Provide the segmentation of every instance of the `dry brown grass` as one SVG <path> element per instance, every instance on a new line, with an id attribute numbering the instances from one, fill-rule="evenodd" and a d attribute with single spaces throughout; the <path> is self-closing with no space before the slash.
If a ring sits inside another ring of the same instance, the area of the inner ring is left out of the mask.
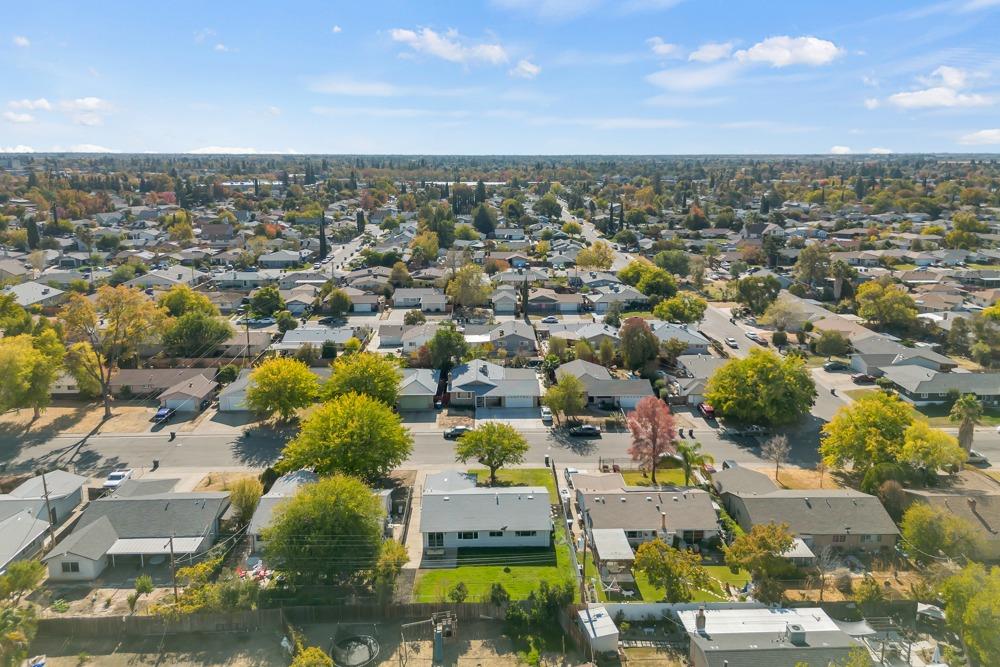
<path id="1" fill-rule="evenodd" d="M 10 429 L 15 429 L 33 433 L 49 431 L 57 433 L 86 434 L 98 428 L 103 433 L 131 433 L 148 431 L 152 425 L 150 420 L 154 413 L 154 408 L 143 405 L 112 405 L 113 416 L 110 420 L 103 422 L 103 405 L 99 403 L 81 403 L 56 404 L 46 409 L 36 421 L 33 417 L 33 411 L 29 409 L 8 412 L 0 415 L 0 423 Z"/>
<path id="2" fill-rule="evenodd" d="M 785 467 L 781 467 L 778 473 L 777 482 L 779 487 L 787 489 L 833 489 L 844 488 L 828 471 L 821 476 L 820 473 L 812 469 Z M 766 468 L 754 468 L 775 481 L 775 468 L 771 466 Z"/>
<path id="3" fill-rule="evenodd" d="M 251 473 L 241 472 L 210 472 L 196 485 L 194 492 L 217 491 L 227 491 L 239 480 L 249 478 L 255 478 L 258 476 Z"/>

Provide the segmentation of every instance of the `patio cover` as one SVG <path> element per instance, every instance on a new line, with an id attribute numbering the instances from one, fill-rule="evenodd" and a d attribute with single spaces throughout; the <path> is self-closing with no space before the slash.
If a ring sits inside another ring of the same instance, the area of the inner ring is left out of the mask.
<path id="1" fill-rule="evenodd" d="M 140 538 L 118 539 L 107 551 L 107 555 L 156 555 L 161 554 L 166 555 L 170 554 L 170 538 L 159 537 L 155 538 Z M 205 537 L 174 537 L 173 542 L 173 553 L 178 554 L 197 553 Z"/>
<path id="2" fill-rule="evenodd" d="M 634 560 L 634 554 L 623 529 L 593 529 L 591 532 L 594 552 L 598 561 L 625 561 L 630 562 Z"/>

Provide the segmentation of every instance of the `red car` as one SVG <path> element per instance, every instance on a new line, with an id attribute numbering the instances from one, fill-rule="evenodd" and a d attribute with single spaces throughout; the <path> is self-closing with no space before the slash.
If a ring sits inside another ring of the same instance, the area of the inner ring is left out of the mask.
<path id="1" fill-rule="evenodd" d="M 699 412 L 707 419 L 715 419 L 715 413 L 714 408 L 710 405 L 703 402 L 699 403 L 697 407 Z"/>

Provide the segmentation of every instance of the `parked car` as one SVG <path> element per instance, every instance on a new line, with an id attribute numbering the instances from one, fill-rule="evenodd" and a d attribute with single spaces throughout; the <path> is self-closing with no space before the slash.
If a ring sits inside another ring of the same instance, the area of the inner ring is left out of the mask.
<path id="1" fill-rule="evenodd" d="M 103 488 L 108 489 L 116 489 L 125 481 L 131 478 L 133 471 L 132 469 L 126 469 L 124 470 L 117 470 L 110 473 L 103 484 Z"/>
<path id="2" fill-rule="evenodd" d="M 975 450 L 971 450 L 968 455 L 967 459 L 967 463 L 971 464 L 975 464 L 979 465 L 988 463 L 988 459 L 982 454 Z"/>
<path id="3" fill-rule="evenodd" d="M 759 343 L 763 342 L 760 336 L 754 332 L 749 331 L 745 333 L 746 338 L 751 339 L 749 340 Z"/>
<path id="4" fill-rule="evenodd" d="M 276 323 L 276 319 L 272 317 L 263 317 L 261 318 L 254 318 L 249 320 L 249 323 L 253 325 L 258 325 L 265 326 L 272 325 Z"/>
<path id="5" fill-rule="evenodd" d="M 467 426 L 459 425 L 445 430 L 443 436 L 447 439 L 457 439 L 466 433 L 474 429 Z"/>
<path id="6" fill-rule="evenodd" d="M 727 337 L 725 340 L 725 344 L 733 349 L 738 349 L 738 343 L 735 338 L 731 337 Z"/>
<path id="7" fill-rule="evenodd" d="M 829 372 L 847 370 L 848 366 L 846 363 L 838 361 L 828 361 L 823 364 L 823 369 Z"/>
<path id="8" fill-rule="evenodd" d="M 600 437 L 601 433 L 601 429 L 596 426 L 588 424 L 585 424 L 573 427 L 569 431 L 570 435 L 576 437 Z"/>
<path id="9" fill-rule="evenodd" d="M 547 316 L 541 320 L 541 323 L 548 324 L 557 324 L 559 321 L 556 316 L 551 315 Z"/>
<path id="10" fill-rule="evenodd" d="M 541 419 L 543 423 L 552 423 L 553 419 L 553 415 L 551 409 L 545 406 L 541 406 Z"/>
<path id="11" fill-rule="evenodd" d="M 707 419 L 715 419 L 715 412 L 713 407 L 709 404 L 702 402 L 697 405 L 698 411 Z"/>
<path id="12" fill-rule="evenodd" d="M 869 384 L 875 382 L 875 378 L 869 375 L 862 373 L 858 373 L 851 376 L 852 382 L 856 384 Z"/>
<path id="13" fill-rule="evenodd" d="M 163 423 L 170 420 L 176 413 L 176 409 L 165 407 L 161 407 L 156 412 L 152 420 L 156 423 Z"/>

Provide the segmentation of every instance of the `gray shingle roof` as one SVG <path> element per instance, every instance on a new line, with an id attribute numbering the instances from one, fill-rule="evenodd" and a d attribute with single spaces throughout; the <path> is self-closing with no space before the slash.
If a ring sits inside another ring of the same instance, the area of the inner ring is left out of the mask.
<path id="1" fill-rule="evenodd" d="M 520 530 L 551 531 L 550 506 L 548 491 L 543 487 L 510 487 L 494 488 L 478 487 L 444 493 L 425 493 L 422 498 L 420 526 L 422 532 L 489 531 L 504 530 L 511 531 Z"/>
<path id="2" fill-rule="evenodd" d="M 752 525 L 772 523 L 788 525 L 792 533 L 817 535 L 862 534 L 899 534 L 899 530 L 877 498 L 857 491 L 849 490 L 810 489 L 806 490 L 778 490 L 762 495 L 736 494 L 745 507 L 749 521 Z"/>
<path id="3" fill-rule="evenodd" d="M 697 530 L 716 530 L 717 519 L 710 494 L 699 489 L 687 489 L 676 491 L 623 492 L 606 492 L 582 494 L 594 528 L 621 528 L 627 530 L 660 530 L 663 522 L 661 512 L 666 513 L 666 529 L 672 531 Z"/>

